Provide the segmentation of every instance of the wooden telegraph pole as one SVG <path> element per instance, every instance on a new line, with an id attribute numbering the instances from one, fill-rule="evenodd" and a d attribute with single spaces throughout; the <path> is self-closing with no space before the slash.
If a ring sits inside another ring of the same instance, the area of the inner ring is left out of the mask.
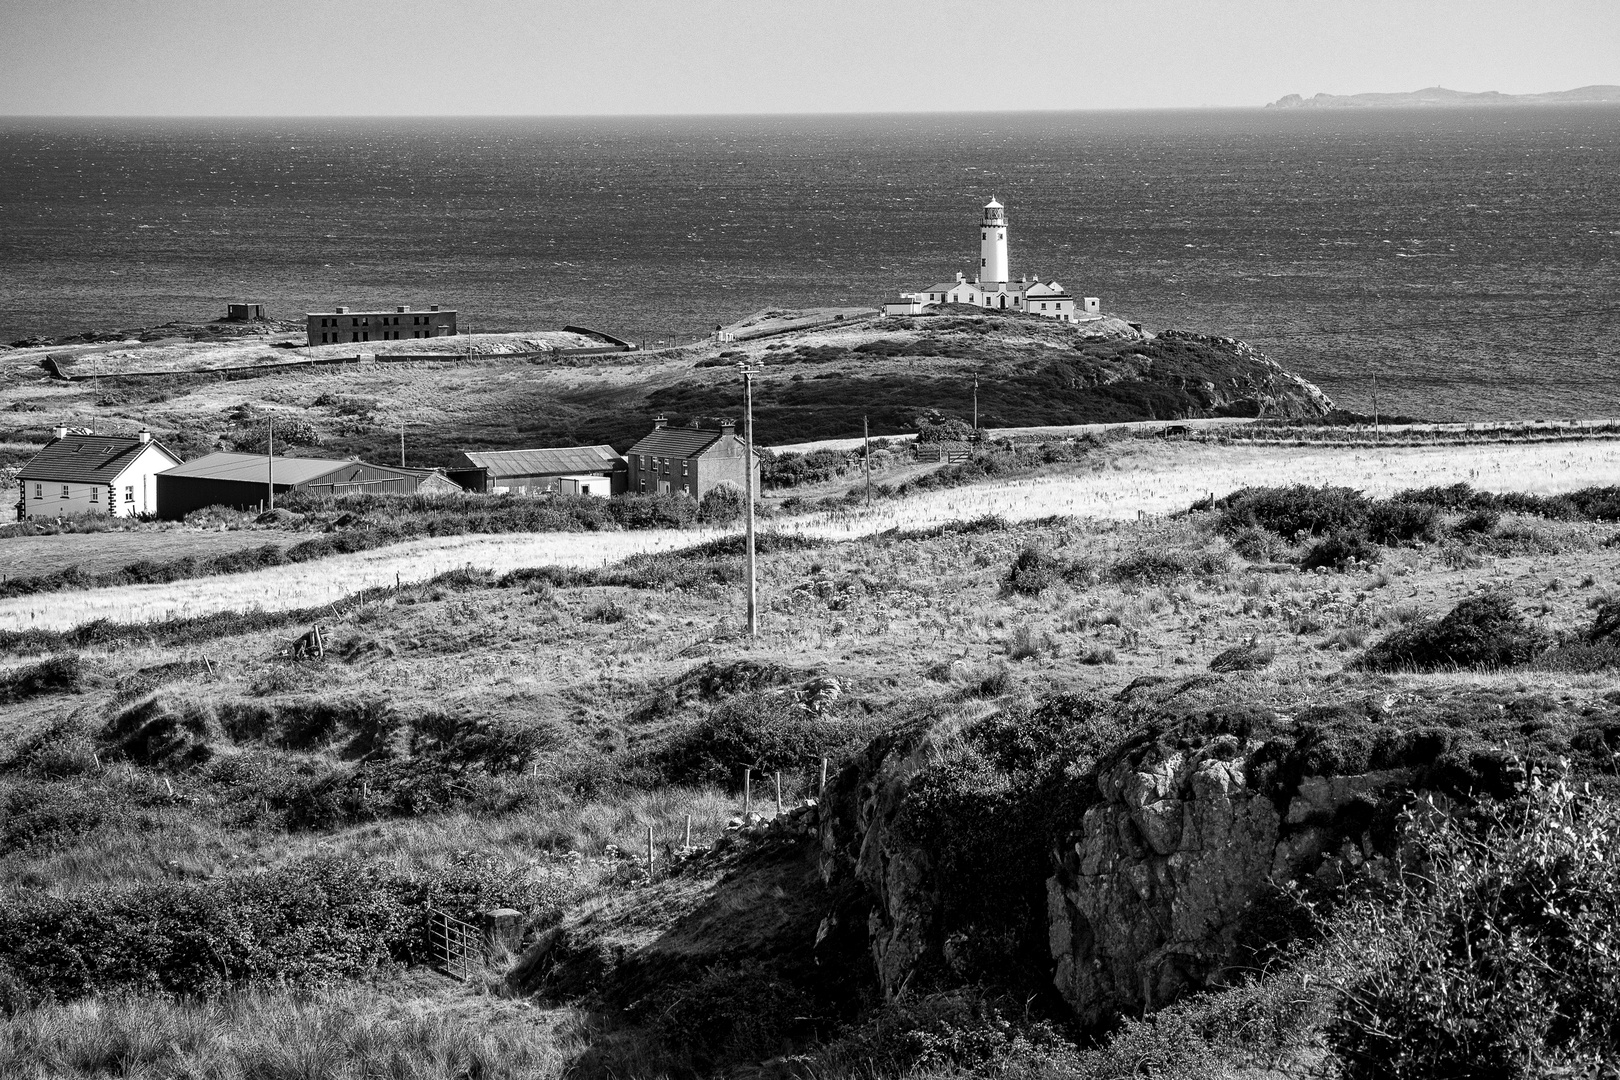
<path id="1" fill-rule="evenodd" d="M 267 421 L 267 510 L 274 510 L 273 449 L 273 421 Z"/>
<path id="2" fill-rule="evenodd" d="M 979 418 L 978 397 L 979 381 L 977 373 L 975 372 L 973 386 L 973 429 L 976 437 L 979 430 Z"/>
<path id="3" fill-rule="evenodd" d="M 1381 441 L 1379 427 L 1379 413 L 1377 383 L 1376 375 L 1373 375 L 1372 382 L 1373 420 L 1375 443 Z"/>
<path id="4" fill-rule="evenodd" d="M 403 417 L 400 422 L 400 457 L 401 467 L 406 466 L 405 441 L 405 422 Z"/>
<path id="5" fill-rule="evenodd" d="M 871 503 L 870 439 L 869 434 L 869 418 L 863 415 L 863 458 L 865 481 L 866 506 L 870 509 Z"/>
<path id="6" fill-rule="evenodd" d="M 758 631 L 757 606 L 757 582 L 755 540 L 755 497 L 753 471 L 754 457 L 752 419 L 752 378 L 759 370 L 750 368 L 745 364 L 738 364 L 745 383 L 745 436 L 746 452 L 745 465 L 746 517 L 746 569 L 748 581 L 747 612 L 747 626 L 749 639 L 756 639 Z"/>

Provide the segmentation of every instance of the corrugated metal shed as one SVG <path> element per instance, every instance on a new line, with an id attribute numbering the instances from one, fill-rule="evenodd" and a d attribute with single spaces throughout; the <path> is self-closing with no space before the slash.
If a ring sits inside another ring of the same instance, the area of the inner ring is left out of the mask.
<path id="1" fill-rule="evenodd" d="M 270 479 L 266 456 L 226 452 L 214 452 L 161 473 L 165 477 L 195 477 L 265 484 Z M 277 485 L 298 486 L 343 468 L 361 464 L 353 460 L 275 457 L 274 462 L 274 480 Z"/>
<path id="2" fill-rule="evenodd" d="M 264 456 L 218 452 L 156 474 L 157 508 L 160 518 L 178 519 L 195 510 L 216 504 L 250 510 L 268 499 L 269 470 Z M 304 458 L 276 458 L 274 462 L 274 483 L 277 494 L 299 487 L 322 494 L 341 495 L 362 492 L 410 494 L 418 489 L 422 478 L 398 469 L 352 460 Z"/>
<path id="3" fill-rule="evenodd" d="M 486 469 L 491 478 L 514 476 L 557 476 L 586 473 L 608 473 L 623 466 L 623 458 L 607 444 L 581 447 L 547 448 L 484 452 L 464 452 L 462 456 L 475 467 Z"/>

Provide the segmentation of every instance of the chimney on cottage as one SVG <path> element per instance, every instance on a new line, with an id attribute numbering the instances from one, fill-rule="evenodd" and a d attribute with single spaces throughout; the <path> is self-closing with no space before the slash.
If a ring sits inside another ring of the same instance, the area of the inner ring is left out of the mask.
<path id="1" fill-rule="evenodd" d="M 654 430 L 663 430 L 667 425 L 667 417 L 661 414 L 654 418 Z"/>
<path id="2" fill-rule="evenodd" d="M 400 305 L 395 308 L 396 313 L 409 313 L 411 309 L 408 305 Z"/>
<path id="3" fill-rule="evenodd" d="M 350 309 L 348 306 L 337 306 L 334 311 L 338 314 L 345 314 L 349 313 Z"/>
<path id="4" fill-rule="evenodd" d="M 152 439 L 151 432 L 147 428 L 143 426 L 136 435 L 141 444 L 149 444 Z"/>
<path id="5" fill-rule="evenodd" d="M 52 428 L 52 438 L 58 440 L 66 438 L 68 428 L 64 425 L 58 425 Z"/>
<path id="6" fill-rule="evenodd" d="M 735 420 L 729 419 L 721 419 L 719 426 L 722 437 L 731 436 L 735 435 L 736 424 Z"/>

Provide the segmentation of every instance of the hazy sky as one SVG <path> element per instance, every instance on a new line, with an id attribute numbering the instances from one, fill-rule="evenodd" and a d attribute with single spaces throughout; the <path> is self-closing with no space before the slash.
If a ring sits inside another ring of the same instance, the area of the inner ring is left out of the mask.
<path id="1" fill-rule="evenodd" d="M 1288 93 L 1395 91 L 1440 84 L 1453 89 L 1533 92 L 1620 81 L 1620 0 L 1052 0 L 990 4 L 939 0 L 573 0 L 0 0 L 0 114 L 528 114 L 1014 110 L 1259 105 Z"/>

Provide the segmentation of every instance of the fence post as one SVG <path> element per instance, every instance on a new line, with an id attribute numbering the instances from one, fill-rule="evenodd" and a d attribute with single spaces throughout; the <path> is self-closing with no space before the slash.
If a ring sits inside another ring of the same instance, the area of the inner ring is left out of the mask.
<path id="1" fill-rule="evenodd" d="M 649 884 L 654 880 L 654 830 L 652 825 L 648 825 L 646 830 L 647 836 L 647 852 L 648 876 Z"/>
<path id="2" fill-rule="evenodd" d="M 692 831 L 692 816 L 689 811 L 685 816 L 685 830 L 684 847 L 689 850 L 692 845 L 691 839 Z"/>
<path id="3" fill-rule="evenodd" d="M 751 768 L 745 765 L 744 770 L 744 821 L 746 825 L 747 817 L 751 814 Z"/>
<path id="4" fill-rule="evenodd" d="M 828 757 L 822 756 L 820 766 L 820 772 L 818 792 L 818 799 L 824 795 L 828 780 L 828 775 L 829 761 Z"/>
<path id="5" fill-rule="evenodd" d="M 775 801 L 776 814 L 780 816 L 783 811 L 781 776 L 780 770 L 774 773 Z"/>

